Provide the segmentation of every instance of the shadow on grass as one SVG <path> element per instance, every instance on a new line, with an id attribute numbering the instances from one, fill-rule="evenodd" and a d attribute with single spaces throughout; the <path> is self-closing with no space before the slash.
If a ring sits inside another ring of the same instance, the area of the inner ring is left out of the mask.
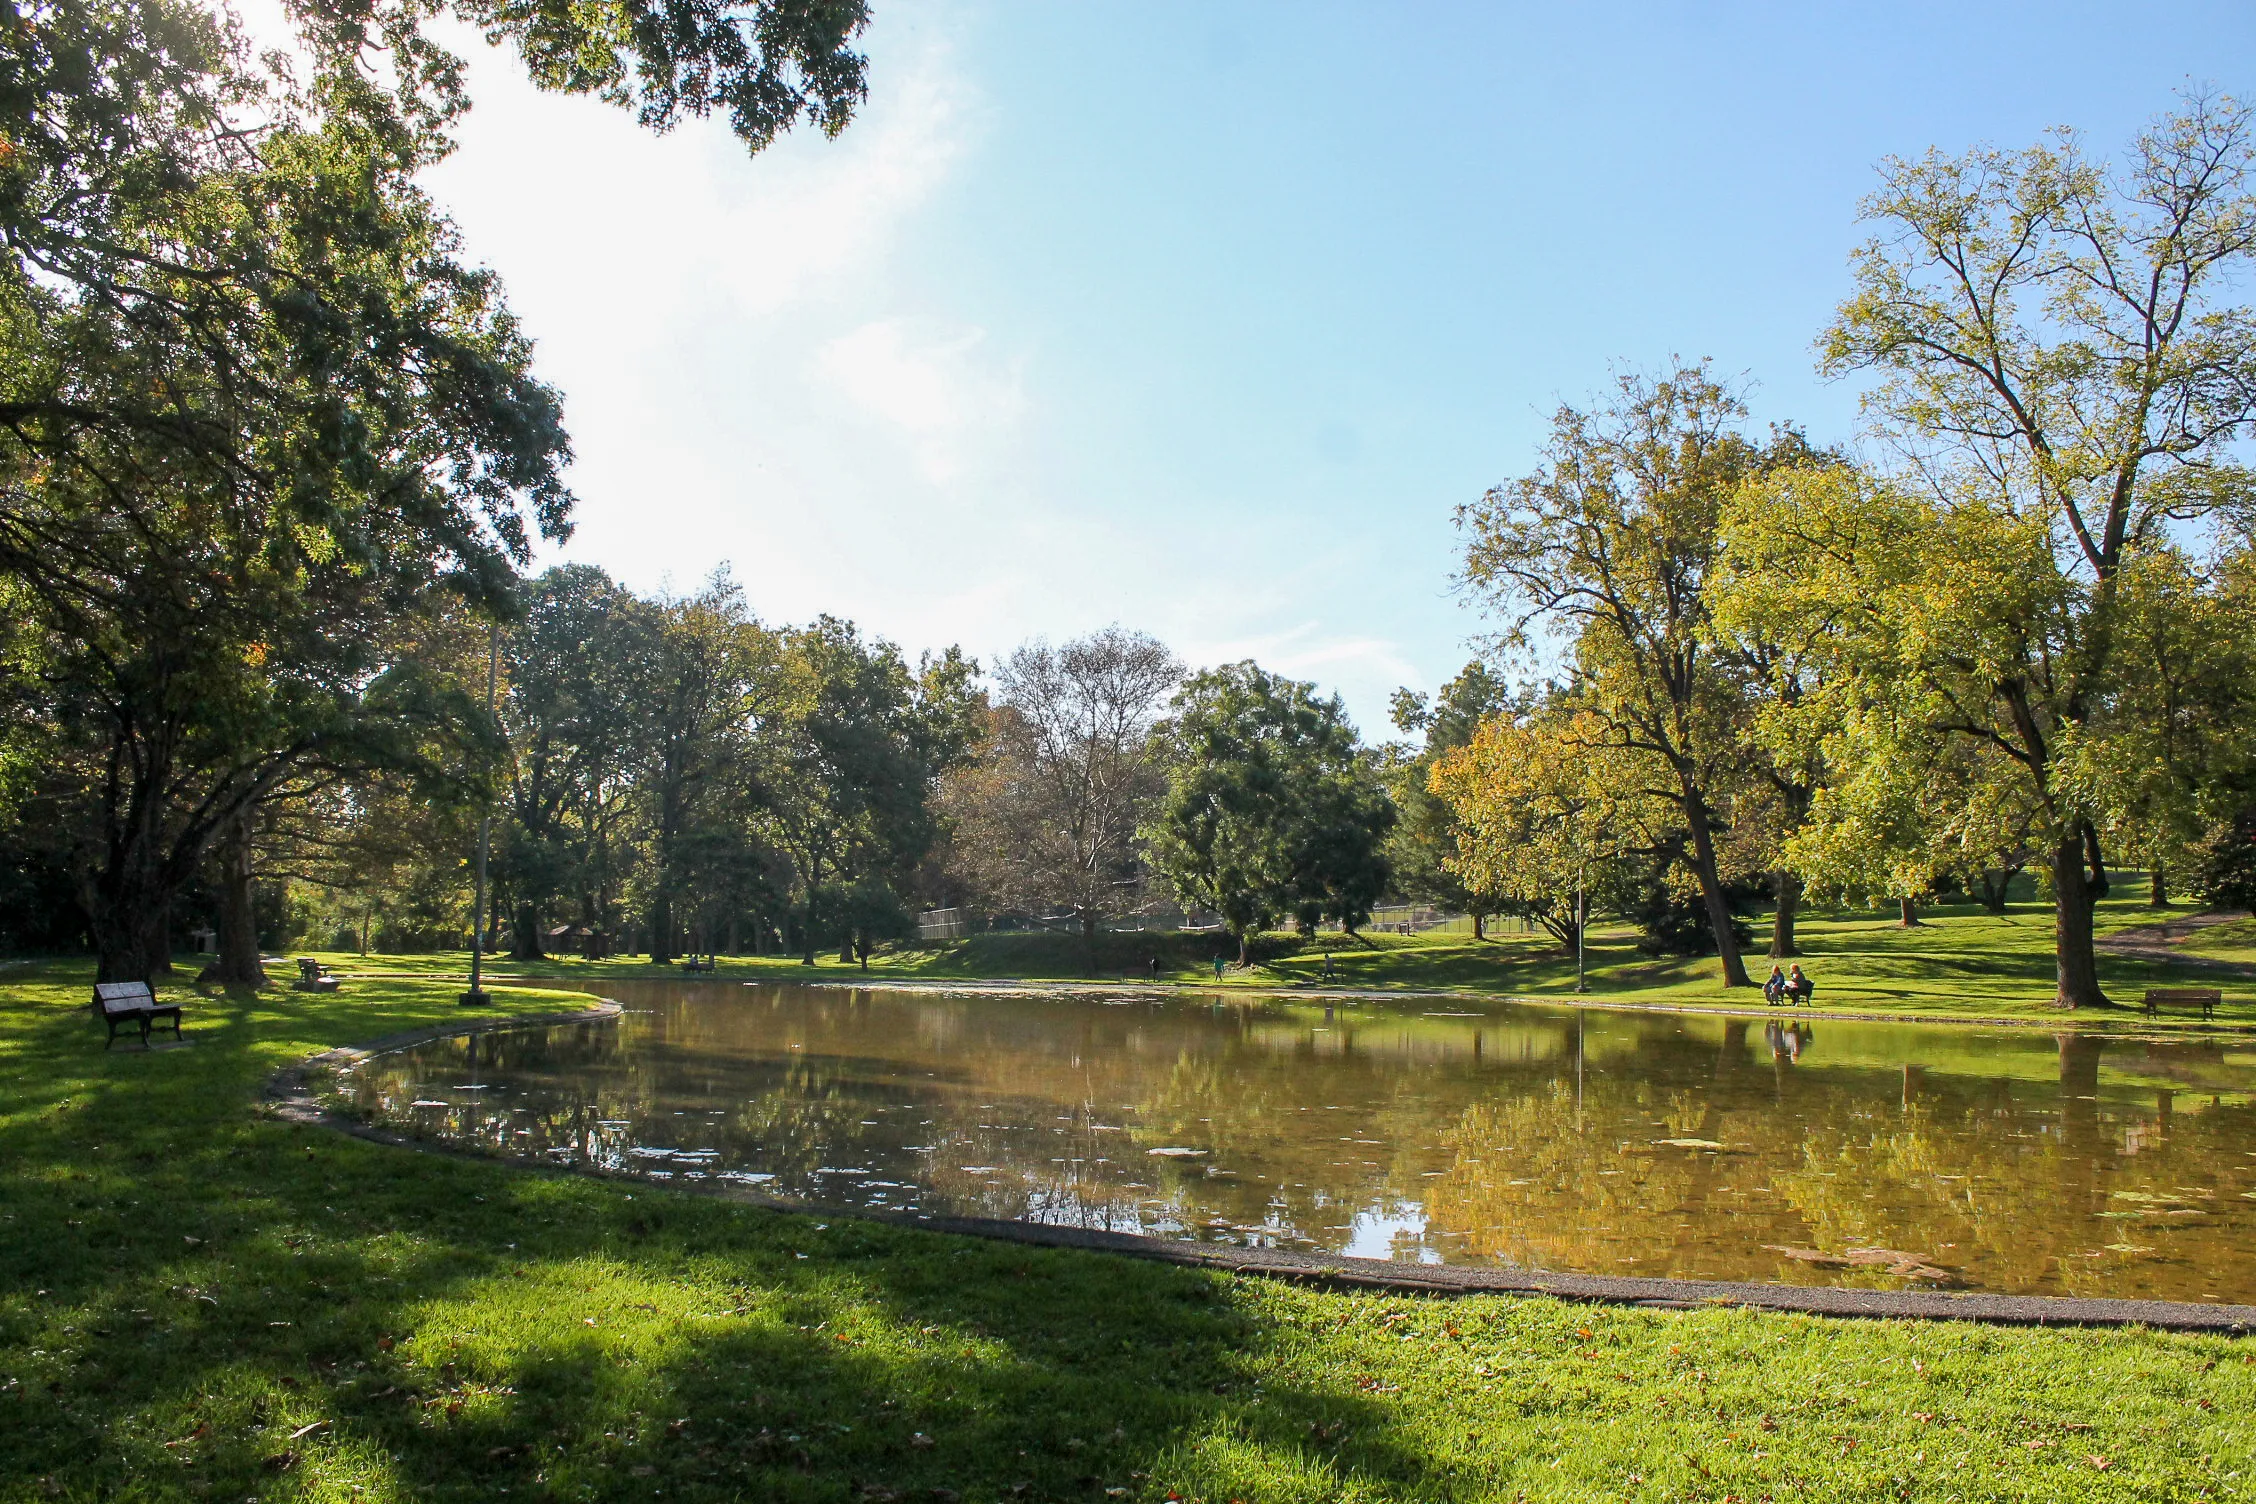
<path id="1" fill-rule="evenodd" d="M 777 1213 L 392 1149 L 258 1118 L 248 1105 L 265 1074 L 305 1045 L 306 1011 L 272 994 L 205 998 L 183 1050 L 100 1052 L 98 1031 L 54 1002 L 8 1007 L 1 1151 L 13 1171 L 0 1195 L 1 1475 L 55 1496 L 533 1498 L 1102 1499 L 1172 1458 L 1176 1477 L 1211 1467 L 1261 1480 L 1264 1498 L 1335 1498 L 1353 1477 L 1385 1479 L 1415 1498 L 1451 1495 L 1450 1472 L 1399 1431 L 1387 1408 L 1351 1388 L 1262 1387 L 1264 1336 L 1228 1279 L 1214 1274 Z"/>

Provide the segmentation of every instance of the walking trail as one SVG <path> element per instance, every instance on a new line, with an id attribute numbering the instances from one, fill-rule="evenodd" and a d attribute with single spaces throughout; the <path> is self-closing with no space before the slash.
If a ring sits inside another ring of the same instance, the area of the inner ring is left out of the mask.
<path id="1" fill-rule="evenodd" d="M 2189 953 L 2179 948 L 2204 930 L 2250 917 L 2247 911 L 2216 910 L 2124 929 L 2095 940 L 2096 948 L 2117 956 L 2203 967 L 2242 977 L 2256 976 L 2256 965 Z"/>

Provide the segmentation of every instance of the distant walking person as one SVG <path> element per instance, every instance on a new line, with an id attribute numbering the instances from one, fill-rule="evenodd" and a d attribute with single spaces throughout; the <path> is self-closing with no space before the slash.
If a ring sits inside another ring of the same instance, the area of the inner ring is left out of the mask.
<path id="1" fill-rule="evenodd" d="M 1226 960 L 1223 955 L 1217 954 L 1213 962 L 1215 979 L 1217 983 L 1223 981 L 1226 964 Z"/>
<path id="2" fill-rule="evenodd" d="M 1156 983 L 1160 978 L 1160 962 L 1156 955 L 1151 957 L 1149 967 L 1151 980 Z"/>

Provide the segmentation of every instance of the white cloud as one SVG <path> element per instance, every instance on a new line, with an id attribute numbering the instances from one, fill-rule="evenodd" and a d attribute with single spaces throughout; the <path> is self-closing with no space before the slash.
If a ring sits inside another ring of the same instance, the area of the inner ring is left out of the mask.
<path id="1" fill-rule="evenodd" d="M 902 431 L 911 443 L 923 475 L 935 485 L 946 485 L 961 473 L 968 448 L 1012 424 L 1024 410 L 1023 357 L 997 363 L 988 358 L 986 332 L 981 328 L 927 329 L 897 318 L 868 322 L 823 346 L 814 362 L 820 376 L 855 405 Z"/>

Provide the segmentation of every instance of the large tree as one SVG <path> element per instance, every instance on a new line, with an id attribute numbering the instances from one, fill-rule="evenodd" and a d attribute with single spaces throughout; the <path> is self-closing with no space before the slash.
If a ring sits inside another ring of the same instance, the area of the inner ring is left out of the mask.
<path id="1" fill-rule="evenodd" d="M 383 674 L 386 625 L 450 575 L 492 610 L 533 529 L 561 537 L 570 501 L 558 478 L 566 450 L 555 397 L 529 376 L 528 353 L 489 276 L 455 261 L 451 230 L 414 187 L 415 174 L 452 148 L 447 129 L 465 106 L 459 62 L 421 33 L 430 5 L 309 3 L 291 11 L 304 47 L 298 76 L 254 62 L 231 24 L 181 0 L 61 0 L 0 29 L 0 99 L 10 124 L 0 163 L 0 578 L 29 625 L 9 691 L 45 728 L 44 817 L 67 816 L 73 867 L 106 977 L 144 976 L 165 965 L 171 900 L 218 851 L 221 887 L 240 897 L 261 810 L 314 775 L 389 712 L 367 690 Z M 518 47 L 537 83 L 629 104 L 655 129 L 719 107 L 753 150 L 801 119 L 835 133 L 863 95 L 863 60 L 849 49 L 867 10 L 840 0 L 683 0 L 529 9 L 463 0 L 455 14 Z M 233 922 L 225 970 L 256 979 Z"/>
<path id="2" fill-rule="evenodd" d="M 1271 676 L 1249 661 L 1195 674 L 1175 695 L 1170 716 L 1157 728 L 1169 783 L 1143 830 L 1148 858 L 1186 905 L 1216 912 L 1238 943 L 1240 965 L 1249 962 L 1251 934 L 1289 914 L 1308 926 L 1328 916 L 1352 931 L 1363 922 L 1389 879 L 1382 846 L 1396 816 L 1373 762 L 1365 753 L 1338 697 L 1320 698 L 1311 684 Z"/>
<path id="3" fill-rule="evenodd" d="M 2062 1007 L 2104 1006 L 2093 950 L 2093 907 L 2108 887 L 2101 847 L 2111 790 L 2099 756 L 2143 668 L 2130 653 L 2137 571 L 2179 531 L 2256 494 L 2237 444 L 2256 426 L 2256 324 L 2241 292 L 2256 253 L 2250 112 L 2233 101 L 2195 97 L 2137 136 L 2118 167 L 2097 162 L 2066 132 L 2039 146 L 1890 161 L 1864 213 L 1880 230 L 1854 257 L 1857 289 L 1824 337 L 1826 371 L 1879 375 L 1865 400 L 1877 436 L 1903 459 L 1891 485 L 1853 496 L 1821 485 L 1743 521 L 1749 541 L 1831 609 L 1872 700 L 1909 734 L 1969 738 L 2008 760 L 2030 811 L 2055 907 L 2057 999 Z"/>
<path id="4" fill-rule="evenodd" d="M 46 23 L 0 29 L 22 123 L 0 172 L 0 557 L 35 637 L 26 681 L 68 754 L 50 766 L 50 809 L 69 815 L 79 882 L 105 977 L 143 977 L 165 964 L 169 905 L 220 842 L 240 840 L 255 809 L 371 728 L 390 624 L 451 579 L 473 596 L 492 596 L 534 528 L 561 537 L 570 500 L 558 476 L 567 451 L 554 395 L 529 375 L 529 351 L 488 276 L 455 262 L 451 230 L 413 185 L 428 148 L 384 101 L 329 79 L 306 100 L 264 86 L 199 12 L 116 5 L 68 9 Z"/>
<path id="5" fill-rule="evenodd" d="M 1564 662 L 1564 699 L 1586 727 L 1602 727 L 1617 770 L 1675 809 L 1685 835 L 1683 861 L 1699 893 L 1729 986 L 1752 986 L 1742 959 L 1724 874 L 1731 794 L 1747 777 L 1745 668 L 1717 646 L 1704 591 L 1720 550 L 1718 528 L 1726 502 L 1744 481 L 1767 467 L 1806 463 L 1808 447 L 1790 430 L 1763 445 L 1741 433 L 1745 407 L 1702 366 L 1680 366 L 1658 381 L 1625 374 L 1608 400 L 1594 411 L 1560 408 L 1538 468 L 1458 510 L 1466 538 L 1462 580 L 1501 619 L 1506 647 L 1553 646 Z"/>
<path id="6" fill-rule="evenodd" d="M 981 756 L 952 785 L 958 813 L 953 838 L 957 856 L 984 900 L 1002 907 L 1073 914 L 1086 940 L 1092 940 L 1105 916 L 1135 906 L 1139 867 L 1134 837 L 1148 806 L 1165 785 L 1152 746 L 1152 727 L 1183 672 L 1181 663 L 1154 637 L 1113 626 L 1056 647 L 1040 639 L 1015 650 L 995 669 L 996 703 Z"/>
<path id="7" fill-rule="evenodd" d="M 759 792 L 756 830 L 791 864 L 803 961 L 812 965 L 817 947 L 834 938 L 849 943 L 869 939 L 867 921 L 882 912 L 877 886 L 899 895 L 936 837 L 933 798 L 938 780 L 966 756 L 975 739 L 981 700 L 970 684 L 977 667 L 953 649 L 911 670 L 891 643 L 865 641 L 852 623 L 826 616 L 782 636 L 776 695 L 752 748 L 752 768 Z"/>
<path id="8" fill-rule="evenodd" d="M 610 899 L 617 886 L 611 860 L 614 836 L 653 741 L 653 689 L 658 613 L 593 566 L 571 565 L 548 570 L 524 587 L 522 616 L 504 634 L 500 718 L 510 746 L 507 803 L 495 879 L 513 900 L 513 952 L 520 960 L 540 957 L 553 905 L 570 896 L 577 921 L 598 937 L 614 927 Z"/>
<path id="9" fill-rule="evenodd" d="M 700 884 L 729 878 L 746 857 L 737 838 L 750 819 L 756 740 L 769 713 L 788 702 L 781 639 L 754 619 L 740 587 L 723 573 L 694 595 L 658 603 L 642 691 L 647 698 L 647 758 L 640 782 L 651 849 L 646 901 L 646 925 L 650 957 L 659 964 L 672 960 L 679 926 L 677 900 Z"/>

